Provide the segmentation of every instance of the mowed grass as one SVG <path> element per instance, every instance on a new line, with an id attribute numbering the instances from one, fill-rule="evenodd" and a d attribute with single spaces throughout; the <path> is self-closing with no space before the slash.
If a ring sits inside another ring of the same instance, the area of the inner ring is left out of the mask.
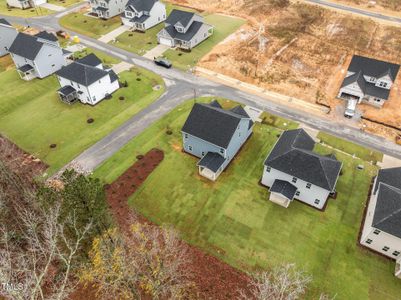
<path id="1" fill-rule="evenodd" d="M 363 147 L 354 143 L 344 140 L 321 131 L 318 135 L 318 137 L 321 141 L 330 146 L 355 156 L 364 160 L 369 161 L 376 163 L 377 162 L 381 162 L 383 158 L 383 154 L 377 151 Z"/>
<path id="2" fill-rule="evenodd" d="M 76 52 L 73 54 L 74 58 L 79 59 L 84 57 L 92 53 L 96 55 L 102 62 L 103 64 L 108 65 L 117 64 L 121 62 L 121 60 L 114 57 L 112 57 L 106 54 L 103 53 L 105 52 L 98 51 L 90 48 L 86 48 L 81 51 Z"/>
<path id="3" fill-rule="evenodd" d="M 0 14 L 5 15 L 21 17 L 33 17 L 44 16 L 50 14 L 55 12 L 41 7 L 24 9 L 25 10 L 18 8 L 8 8 L 7 5 L 7 1 L 5 0 L 0 0 Z"/>
<path id="4" fill-rule="evenodd" d="M 48 3 L 60 6 L 67 7 L 71 6 L 79 3 L 83 1 L 81 0 L 47 0 Z"/>
<path id="5" fill-rule="evenodd" d="M 65 16 L 60 19 L 60 25 L 75 32 L 92 37 L 97 39 L 106 34 L 117 28 L 121 25 L 121 21 L 120 16 L 116 16 L 107 20 L 91 17 L 85 16 L 84 14 L 80 13 L 73 12 Z"/>
<path id="6" fill-rule="evenodd" d="M 192 67 L 196 65 L 201 58 L 211 51 L 213 47 L 222 41 L 231 34 L 238 30 L 245 22 L 243 19 L 220 15 L 218 14 L 211 14 L 204 17 L 205 22 L 209 24 L 214 26 L 214 31 L 213 35 L 191 50 L 191 52 L 187 52 L 179 50 L 170 49 L 165 52 L 164 55 L 167 58 L 172 62 L 174 66 L 180 69 L 187 70 Z"/>
<path id="7" fill-rule="evenodd" d="M 324 213 L 296 201 L 286 209 L 269 202 L 267 189 L 258 184 L 262 174 L 264 159 L 273 146 L 281 129 L 268 125 L 257 124 L 251 138 L 225 172 L 213 183 L 199 176 L 196 165 L 197 159 L 181 152 L 182 141 L 180 130 L 194 102 L 188 101 L 157 122 L 128 144 L 96 170 L 94 175 L 101 178 L 106 182 L 112 182 L 136 160 L 136 155 L 145 153 L 154 146 L 165 151 L 165 158 L 129 201 L 130 205 L 151 220 L 159 224 L 173 224 L 181 233 L 184 239 L 236 267 L 248 271 L 258 268 L 268 269 L 285 262 L 294 263 L 314 277 L 306 295 L 306 299 L 318 299 L 321 291 L 340 299 L 400 299 L 401 285 L 393 275 L 394 263 L 382 258 L 359 247 L 357 241 L 363 210 L 372 176 L 377 172 L 377 168 L 366 162 L 341 153 L 336 153 L 338 159 L 344 162 L 344 169 L 337 186 L 338 196 L 336 200 L 330 200 Z M 334 151 L 319 144 L 315 151 L 326 154 Z M 172 128 L 173 135 L 166 135 L 166 128 Z M 365 170 L 357 170 L 357 164 L 364 164 Z M 277 124 L 291 123 L 278 118 Z"/>
<path id="8" fill-rule="evenodd" d="M 152 86 L 163 85 L 162 79 L 153 73 L 139 68 L 135 68 L 130 71 L 120 73 L 120 82 L 128 81 L 128 88 L 122 88 L 115 92 L 111 100 L 104 100 L 95 106 L 84 105 L 78 102 L 71 106 L 63 103 L 59 99 L 57 93 L 59 86 L 57 79 L 53 76 L 41 80 L 37 79 L 27 82 L 21 80 L 15 70 L 11 70 L 0 73 L 0 133 L 8 137 L 26 151 L 35 155 L 50 165 L 49 173 L 53 172 L 69 162 L 76 156 L 158 98 L 163 92 L 165 88 L 155 91 Z M 88 125 L 87 121 L 90 118 L 94 118 L 94 123 Z M 55 149 L 50 149 L 49 144 L 57 144 Z M 119 100 L 119 97 L 125 97 L 125 100 Z"/>

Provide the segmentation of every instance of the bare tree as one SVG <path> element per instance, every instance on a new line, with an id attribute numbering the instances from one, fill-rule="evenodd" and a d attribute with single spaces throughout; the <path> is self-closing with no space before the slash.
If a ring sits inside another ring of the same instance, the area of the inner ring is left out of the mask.
<path id="1" fill-rule="evenodd" d="M 84 283 L 97 285 L 99 291 L 99 295 L 110 294 L 120 298 L 133 299 L 139 299 L 143 295 L 149 295 L 154 299 L 180 299 L 185 297 L 194 289 L 187 268 L 189 260 L 187 252 L 173 229 L 169 228 L 161 228 L 157 226 L 135 222 L 127 234 L 123 235 L 115 229 L 109 230 L 100 237 L 95 239 L 90 256 L 92 262 L 83 272 L 81 278 Z"/>
<path id="2" fill-rule="evenodd" d="M 263 272 L 256 274 L 251 282 L 247 291 L 240 291 L 239 299 L 276 300 L 292 300 L 299 299 L 300 296 L 304 294 L 307 286 L 311 281 L 311 277 L 307 275 L 302 271 L 297 270 L 295 264 L 286 264 L 281 266 L 274 268 L 272 272 Z"/>

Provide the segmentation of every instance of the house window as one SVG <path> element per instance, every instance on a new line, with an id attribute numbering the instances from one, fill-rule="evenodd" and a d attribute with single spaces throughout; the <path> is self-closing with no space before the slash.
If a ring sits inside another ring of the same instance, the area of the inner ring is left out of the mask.
<path id="1" fill-rule="evenodd" d="M 307 183 L 306 186 L 307 189 L 310 189 L 312 185 L 311 183 Z"/>
<path id="2" fill-rule="evenodd" d="M 51 57 L 52 55 L 53 54 L 49 54 L 48 57 Z"/>
<path id="3" fill-rule="evenodd" d="M 207 35 L 207 33 L 204 33 L 204 37 L 208 36 Z"/>
<path id="4" fill-rule="evenodd" d="M 377 229 L 375 229 L 373 233 L 377 235 L 379 235 L 379 234 L 381 231 Z"/>
<path id="5" fill-rule="evenodd" d="M 321 202 L 320 201 L 319 199 L 315 199 L 314 203 L 317 205 Z"/>
<path id="6" fill-rule="evenodd" d="M 300 191 L 297 191 L 295 195 L 298 196 L 300 195 Z"/>
<path id="7" fill-rule="evenodd" d="M 296 183 L 297 182 L 297 178 L 295 177 L 293 177 L 292 180 L 293 183 Z"/>
<path id="8" fill-rule="evenodd" d="M 239 133 L 238 136 L 241 137 L 241 133 Z"/>
<path id="9" fill-rule="evenodd" d="M 71 81 L 70 80 L 70 85 L 73 86 L 74 86 L 73 82 Z"/>
<path id="10" fill-rule="evenodd" d="M 385 82 L 380 82 L 379 86 L 381 87 L 385 87 L 383 88 L 387 87 L 387 83 Z"/>
<path id="11" fill-rule="evenodd" d="M 206 154 L 202 151 L 201 155 L 204 156 Z"/>
<path id="12" fill-rule="evenodd" d="M 270 167 L 266 167 L 266 172 L 270 172 L 271 170 L 271 168 Z"/>
<path id="13" fill-rule="evenodd" d="M 188 137 L 188 134 L 185 133 L 184 136 L 187 140 Z"/>
<path id="14" fill-rule="evenodd" d="M 193 150 L 192 146 L 188 146 L 188 150 L 191 151 Z"/>
<path id="15" fill-rule="evenodd" d="M 80 90 L 80 85 L 78 83 L 77 85 Z"/>
<path id="16" fill-rule="evenodd" d="M 96 97 L 94 95 L 93 97 L 93 101 L 96 101 Z"/>
<path id="17" fill-rule="evenodd" d="M 223 154 L 224 154 L 224 149 L 222 148 L 220 148 L 220 153 Z"/>
<path id="18" fill-rule="evenodd" d="M 372 240 L 371 239 L 367 239 L 365 242 L 368 244 L 371 244 L 372 242 Z"/>
<path id="19" fill-rule="evenodd" d="M 55 67 L 55 64 L 50 65 L 53 67 Z"/>
<path id="20" fill-rule="evenodd" d="M 386 246 L 385 246 L 381 249 L 386 252 L 390 249 L 390 248 Z"/>
<path id="21" fill-rule="evenodd" d="M 394 256 L 399 256 L 400 255 L 400 251 L 395 251 L 391 254 Z"/>
<path id="22" fill-rule="evenodd" d="M 381 99 L 379 98 L 374 98 L 374 101 L 377 102 L 381 102 Z"/>

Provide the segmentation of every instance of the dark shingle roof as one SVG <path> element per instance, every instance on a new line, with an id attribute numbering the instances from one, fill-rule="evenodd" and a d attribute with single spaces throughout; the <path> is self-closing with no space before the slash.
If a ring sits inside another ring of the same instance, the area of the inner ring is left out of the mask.
<path id="1" fill-rule="evenodd" d="M 378 193 L 376 205 L 373 220 L 372 226 L 385 232 L 398 237 L 401 238 L 401 190 L 395 188 L 383 183 L 380 183 L 378 189 Z"/>
<path id="2" fill-rule="evenodd" d="M 185 27 L 188 25 L 195 13 L 191 12 L 174 9 L 172 11 L 164 23 L 175 26 L 174 25 L 179 22 Z"/>
<path id="3" fill-rule="evenodd" d="M 129 0 L 127 4 L 127 7 L 131 6 L 135 8 L 135 10 L 139 12 L 144 11 L 150 11 L 154 5 L 158 0 Z"/>
<path id="4" fill-rule="evenodd" d="M 5 24 L 3 25 L 11 26 L 11 25 L 6 19 L 2 18 L 0 18 L 0 24 Z"/>
<path id="5" fill-rule="evenodd" d="M 42 39 L 54 42 L 58 42 L 58 38 L 53 34 L 45 31 L 42 31 L 35 35 L 35 36 Z"/>
<path id="6" fill-rule="evenodd" d="M 10 53 L 15 54 L 21 56 L 30 60 L 34 60 L 41 49 L 43 45 L 43 43 L 39 42 L 36 37 L 22 33 L 18 33 L 14 41 L 10 47 L 9 50 Z"/>
<path id="7" fill-rule="evenodd" d="M 270 192 L 278 193 L 290 200 L 293 200 L 297 190 L 297 187 L 293 185 L 287 181 L 276 179 L 270 189 Z"/>
<path id="8" fill-rule="evenodd" d="M 375 188 L 374 186 L 374 193 L 376 194 L 377 191 L 379 186 L 379 183 L 383 183 L 401 190 L 401 167 L 396 167 L 394 168 L 380 169 L 377 176 Z"/>
<path id="9" fill-rule="evenodd" d="M 66 96 L 71 94 L 75 92 L 76 92 L 75 88 L 71 87 L 73 86 L 67 85 L 63 87 L 61 87 L 58 91 L 59 93 Z"/>
<path id="10" fill-rule="evenodd" d="M 372 76 L 376 78 L 380 78 L 380 76 L 384 75 L 388 72 L 393 80 L 394 81 L 398 73 L 400 67 L 399 65 L 362 56 L 354 55 L 349 66 L 348 71 L 354 72 L 356 73 L 360 71 L 365 75 Z"/>
<path id="11" fill-rule="evenodd" d="M 24 73 L 33 69 L 33 66 L 29 64 L 26 64 L 18 68 L 18 70 Z"/>
<path id="12" fill-rule="evenodd" d="M 140 17 L 135 17 L 129 20 L 132 22 L 135 23 L 142 23 L 148 19 L 149 18 L 151 17 L 147 15 L 143 15 Z"/>
<path id="13" fill-rule="evenodd" d="M 224 164 L 225 160 L 225 158 L 219 154 L 214 152 L 208 152 L 196 165 L 204 167 L 214 172 L 217 172 L 220 167 Z"/>
<path id="14" fill-rule="evenodd" d="M 77 60 L 76 62 L 86 65 L 95 67 L 103 63 L 102 62 L 95 54 L 94 54 L 92 53 L 82 58 Z"/>
<path id="15" fill-rule="evenodd" d="M 119 79 L 118 75 L 112 70 L 110 70 L 109 73 L 111 82 L 113 83 L 115 81 Z"/>
<path id="16" fill-rule="evenodd" d="M 168 25 L 170 26 L 165 27 L 165 29 L 171 37 L 177 39 L 185 41 L 190 41 L 197 33 L 202 26 L 209 26 L 201 22 L 195 21 L 194 21 L 184 34 L 177 31 L 173 25 Z"/>
<path id="17" fill-rule="evenodd" d="M 302 129 L 287 130 L 282 134 L 274 147 L 266 159 L 264 164 L 273 168 L 300 179 L 323 188 L 330 191 L 333 191 L 342 166 L 341 162 L 330 156 L 326 156 L 317 154 L 312 151 L 314 147 L 315 143 L 311 137 Z"/>
<path id="18" fill-rule="evenodd" d="M 239 123 L 244 117 L 233 112 L 219 108 L 214 105 L 200 103 L 196 103 L 193 107 L 181 131 L 223 148 L 227 148 L 236 130 Z"/>

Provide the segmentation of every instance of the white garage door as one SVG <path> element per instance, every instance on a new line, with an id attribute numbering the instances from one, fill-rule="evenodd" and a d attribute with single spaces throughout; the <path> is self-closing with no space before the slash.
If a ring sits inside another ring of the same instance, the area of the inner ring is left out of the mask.
<path id="1" fill-rule="evenodd" d="M 170 39 L 161 37 L 159 41 L 160 43 L 160 44 L 168 46 L 171 46 L 169 47 L 173 46 L 173 42 L 172 44 L 173 41 Z"/>

